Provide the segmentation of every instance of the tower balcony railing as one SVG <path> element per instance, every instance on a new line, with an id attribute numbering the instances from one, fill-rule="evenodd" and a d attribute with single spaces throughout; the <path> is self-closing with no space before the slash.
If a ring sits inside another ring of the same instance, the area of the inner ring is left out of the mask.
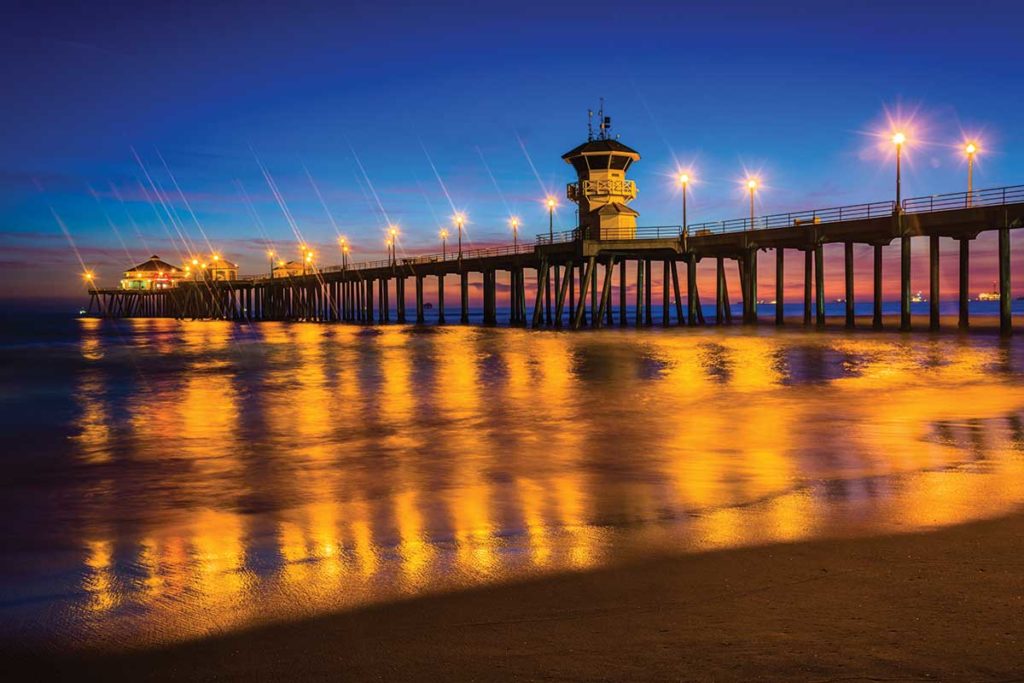
<path id="1" fill-rule="evenodd" d="M 599 179 L 597 180 L 583 180 L 579 182 L 567 184 L 566 195 L 568 199 L 578 203 L 581 199 L 593 197 L 610 196 L 624 197 L 627 201 L 635 198 L 637 194 L 636 184 L 633 180 L 617 179 Z"/>

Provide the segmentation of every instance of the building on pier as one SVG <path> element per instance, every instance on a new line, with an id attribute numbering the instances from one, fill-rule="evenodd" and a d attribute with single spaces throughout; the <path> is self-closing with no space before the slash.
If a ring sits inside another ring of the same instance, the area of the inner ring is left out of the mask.
<path id="1" fill-rule="evenodd" d="M 634 239 L 636 231 L 638 212 L 627 205 L 636 197 L 637 190 L 635 182 L 626 178 L 626 173 L 632 164 L 640 159 L 639 153 L 615 139 L 609 137 L 610 117 L 604 117 L 602 111 L 600 133 L 596 139 L 590 134 L 588 141 L 565 153 L 561 158 L 574 167 L 578 182 L 567 184 L 567 198 L 579 205 L 579 227 L 587 239 Z"/>
<path id="2" fill-rule="evenodd" d="M 217 281 L 232 281 L 238 279 L 238 266 L 237 264 L 222 258 L 218 255 L 214 255 L 209 263 L 205 264 L 204 271 L 206 279 Z"/>
<path id="3" fill-rule="evenodd" d="M 302 261 L 291 260 L 293 261 L 278 261 L 272 271 L 272 278 L 278 278 L 299 277 L 307 274 L 312 271 L 312 265 L 308 266 Z"/>
<path id="4" fill-rule="evenodd" d="M 168 289 L 175 286 L 182 279 L 186 277 L 186 271 L 161 260 L 159 256 L 153 254 L 148 260 L 125 271 L 119 287 L 123 290 L 149 290 Z"/>

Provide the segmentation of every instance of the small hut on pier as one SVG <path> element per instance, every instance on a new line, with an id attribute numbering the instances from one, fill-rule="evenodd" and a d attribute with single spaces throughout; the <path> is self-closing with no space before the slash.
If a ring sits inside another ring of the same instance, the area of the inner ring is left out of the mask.
<path id="1" fill-rule="evenodd" d="M 162 260 L 156 255 L 152 255 L 148 260 L 125 271 L 119 287 L 124 290 L 151 290 L 168 289 L 175 286 L 185 275 L 185 271 Z"/>

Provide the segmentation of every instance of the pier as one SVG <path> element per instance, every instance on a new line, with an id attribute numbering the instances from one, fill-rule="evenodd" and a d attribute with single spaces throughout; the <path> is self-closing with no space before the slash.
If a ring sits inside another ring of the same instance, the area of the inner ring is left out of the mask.
<path id="1" fill-rule="evenodd" d="M 436 280 L 438 323 L 468 323 L 574 329 L 611 325 L 643 327 L 669 323 L 673 306 L 677 325 L 730 324 L 730 293 L 726 287 L 725 268 L 738 269 L 742 323 L 758 323 L 756 300 L 759 253 L 773 251 L 780 275 L 786 249 L 804 253 L 804 321 L 825 325 L 823 245 L 842 242 L 845 252 L 846 325 L 854 326 L 853 245 L 871 245 L 874 250 L 873 327 L 882 328 L 882 257 L 884 248 L 900 248 L 900 330 L 910 329 L 910 261 L 913 242 L 927 239 L 929 251 L 930 328 L 938 329 L 939 244 L 944 238 L 957 241 L 959 249 L 959 326 L 969 326 L 968 285 L 971 241 L 985 231 L 998 231 L 1000 330 L 1011 333 L 1011 294 L 1010 231 L 1024 227 L 1024 185 L 991 189 L 880 202 L 689 225 L 634 228 L 620 237 L 613 234 L 591 239 L 586 228 L 538 236 L 536 243 L 327 267 L 310 274 L 285 277 L 253 276 L 226 281 L 188 281 L 166 290 L 89 289 L 88 313 L 106 317 L 163 317 L 249 321 L 276 320 L 361 323 L 425 323 L 425 281 Z M 715 318 L 703 320 L 696 270 L 709 262 L 716 268 Z M 483 284 L 483 317 L 470 320 L 469 291 L 471 277 Z M 776 276 L 776 324 L 782 325 L 783 278 Z M 446 295 L 459 301 L 457 320 L 445 319 Z M 498 308 L 498 277 L 508 282 L 505 306 Z M 658 268 L 662 274 L 661 291 L 656 299 L 651 276 Z M 527 277 L 535 283 L 533 295 L 527 300 Z M 636 290 L 627 298 L 627 285 L 635 278 Z M 498 310 L 508 311 L 507 320 L 498 321 Z"/>
<path id="2" fill-rule="evenodd" d="M 773 252 L 776 260 L 775 324 L 783 325 L 785 251 L 803 252 L 803 320 L 805 325 L 825 326 L 824 245 L 844 244 L 845 325 L 856 327 L 853 246 L 870 245 L 873 249 L 873 328 L 882 329 L 883 249 L 900 249 L 900 331 L 911 329 L 911 253 L 915 238 L 927 238 L 929 253 L 929 329 L 939 329 L 939 264 L 941 240 L 956 240 L 959 251 L 959 328 L 969 328 L 970 243 L 985 231 L 998 231 L 1000 332 L 1012 333 L 1010 231 L 1024 226 L 1024 185 L 900 199 L 898 153 L 904 137 L 897 135 L 897 192 L 895 200 L 757 216 L 753 212 L 756 180 L 750 179 L 751 217 L 693 224 L 686 222 L 686 175 L 681 176 L 684 197 L 682 226 L 637 226 L 638 213 L 628 205 L 638 194 L 635 182 L 626 178 L 627 170 L 640 159 L 639 153 L 606 134 L 611 120 L 602 116 L 601 133 L 561 156 L 576 172 L 578 181 L 567 184 L 566 197 L 579 206 L 576 229 L 538 235 L 535 242 L 483 249 L 453 250 L 400 259 L 389 241 L 389 259 L 319 268 L 239 278 L 236 270 L 221 268 L 213 278 L 208 270 L 178 279 L 164 289 L 90 289 L 87 313 L 107 317 L 169 317 L 189 319 L 308 321 L 368 324 L 403 323 L 425 324 L 427 281 L 436 284 L 437 322 L 578 330 L 585 327 L 732 324 L 731 300 L 742 303 L 741 323 L 756 325 L 759 254 Z M 715 318 L 705 321 L 698 284 L 698 267 L 715 267 L 714 302 Z M 483 286 L 483 318 L 470 320 L 470 279 Z M 726 271 L 736 268 L 740 292 L 728 292 Z M 457 318 L 446 318 L 445 298 L 458 301 Z M 499 278 L 506 284 L 503 306 L 498 305 Z M 655 292 L 653 274 L 661 273 L 661 292 Z M 507 312 L 507 319 L 499 321 L 499 310 Z"/>

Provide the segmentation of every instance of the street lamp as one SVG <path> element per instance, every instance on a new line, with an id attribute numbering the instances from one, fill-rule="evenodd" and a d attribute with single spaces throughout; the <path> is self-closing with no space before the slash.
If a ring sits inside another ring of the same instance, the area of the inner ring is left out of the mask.
<path id="1" fill-rule="evenodd" d="M 389 225 L 387 244 L 389 248 L 389 257 L 392 261 L 392 265 L 397 265 L 397 259 L 396 248 L 399 231 L 395 225 Z"/>
<path id="2" fill-rule="evenodd" d="M 439 233 L 440 238 L 442 242 L 442 261 L 446 261 L 446 241 L 449 234 L 447 229 L 441 229 Z"/>
<path id="3" fill-rule="evenodd" d="M 274 258 L 275 254 L 272 250 L 268 250 L 267 253 L 269 261 L 269 268 L 270 266 L 269 274 L 271 278 L 273 278 Z M 186 273 L 189 271 L 186 269 Z"/>
<path id="4" fill-rule="evenodd" d="M 549 213 L 549 239 L 550 243 L 553 243 L 553 214 L 556 203 L 554 197 L 550 196 L 547 199 L 547 205 Z"/>
<path id="5" fill-rule="evenodd" d="M 303 271 L 305 275 L 307 271 L 307 263 L 311 272 L 312 270 L 312 266 L 313 252 L 310 250 L 305 252 Z"/>
<path id="6" fill-rule="evenodd" d="M 518 230 L 519 224 L 518 218 L 512 217 L 510 221 L 511 226 L 513 231 L 514 247 L 513 253 L 517 253 Z"/>
<path id="7" fill-rule="evenodd" d="M 93 286 L 94 282 L 94 275 L 92 271 L 85 271 L 83 274 L 83 279 L 85 280 L 87 288 Z"/>
<path id="8" fill-rule="evenodd" d="M 973 142 L 968 142 L 965 146 L 964 150 L 968 159 L 967 195 L 967 206 L 970 206 L 972 202 L 973 184 L 973 173 L 974 159 L 978 149 L 977 145 Z"/>
<path id="9" fill-rule="evenodd" d="M 896 208 L 898 212 L 901 208 L 901 155 L 902 147 L 906 141 L 906 137 L 903 132 L 899 131 L 894 133 L 891 139 L 896 148 Z"/>
<path id="10" fill-rule="evenodd" d="M 679 176 L 679 181 L 682 192 L 682 232 L 685 243 L 687 235 L 687 190 L 690 177 L 687 173 L 681 173 Z"/>
<path id="11" fill-rule="evenodd" d="M 756 178 L 749 178 L 747 182 L 747 187 L 749 191 L 750 199 L 750 228 L 754 229 L 755 213 L 755 193 L 758 186 L 758 182 Z"/>
<path id="12" fill-rule="evenodd" d="M 463 229 L 465 218 L 464 214 L 458 213 L 455 217 L 456 222 L 458 230 L 458 258 L 461 262 L 462 258 L 462 239 Z"/>

